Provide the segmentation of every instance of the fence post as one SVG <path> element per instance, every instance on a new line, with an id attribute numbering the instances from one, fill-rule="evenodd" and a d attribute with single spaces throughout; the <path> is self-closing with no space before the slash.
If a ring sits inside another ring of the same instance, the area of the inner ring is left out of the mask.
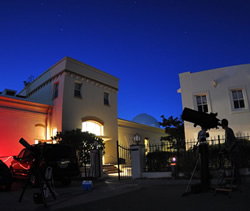
<path id="1" fill-rule="evenodd" d="M 121 177 L 120 179 L 120 164 L 119 151 L 119 143 L 117 139 L 117 159 L 118 173 L 118 179 L 120 182 Z"/>
<path id="2" fill-rule="evenodd" d="M 220 150 L 220 135 L 218 135 L 218 140 L 219 152 Z"/>
<path id="3" fill-rule="evenodd" d="M 103 170 L 102 161 L 102 151 L 97 149 L 95 149 L 90 151 L 90 159 L 91 167 L 92 173 L 91 171 L 91 176 L 95 178 L 104 176 L 102 174 Z"/>
<path id="4" fill-rule="evenodd" d="M 142 172 L 144 167 L 145 159 L 145 146 L 143 145 L 131 145 L 130 147 L 131 151 L 131 155 L 132 173 L 132 177 L 133 179 L 137 178 L 141 178 L 142 176 Z"/>

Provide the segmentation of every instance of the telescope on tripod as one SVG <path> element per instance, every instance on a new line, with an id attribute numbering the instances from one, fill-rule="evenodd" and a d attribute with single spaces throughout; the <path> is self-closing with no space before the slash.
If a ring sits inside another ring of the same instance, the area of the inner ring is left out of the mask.
<path id="1" fill-rule="evenodd" d="M 46 199 L 44 191 L 44 185 L 46 186 L 53 197 L 55 200 L 56 198 L 55 194 L 53 191 L 50 184 L 45 176 L 45 174 L 41 168 L 40 169 L 40 164 L 43 157 L 43 150 L 41 149 L 39 149 L 31 145 L 25 140 L 22 137 L 19 141 L 20 145 L 21 144 L 28 150 L 32 153 L 34 158 L 31 165 L 28 176 L 25 186 L 24 186 L 19 199 L 19 202 L 21 202 L 26 189 L 30 182 L 33 175 L 36 175 L 38 180 L 38 184 L 40 189 L 40 193 L 38 193 L 34 194 L 34 201 L 37 203 L 43 203 L 45 208 L 46 207 L 47 207 Z"/>
<path id="2" fill-rule="evenodd" d="M 218 126 L 221 126 L 220 120 L 217 117 L 216 119 L 217 113 L 210 113 L 202 112 L 190 109 L 191 108 L 184 108 L 182 115 L 182 120 L 194 123 L 194 127 L 199 126 L 203 129 L 199 132 L 199 135 L 202 135 L 202 138 L 199 138 L 196 145 L 193 147 L 196 148 L 199 143 L 199 157 L 197 161 L 191 177 L 184 195 L 186 194 L 190 184 L 191 184 L 192 178 L 197 167 L 198 163 L 200 163 L 200 191 L 208 191 L 210 188 L 209 174 L 208 163 L 208 145 L 206 141 L 206 139 L 209 135 L 206 131 L 214 128 L 218 130 Z"/>

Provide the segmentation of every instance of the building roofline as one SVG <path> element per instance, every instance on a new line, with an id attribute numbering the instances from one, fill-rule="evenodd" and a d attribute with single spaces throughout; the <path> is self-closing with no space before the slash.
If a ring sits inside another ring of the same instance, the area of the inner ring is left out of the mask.
<path id="1" fill-rule="evenodd" d="M 48 110 L 52 110 L 53 108 L 53 106 L 47 104 L 43 104 L 35 102 L 30 101 L 26 99 L 20 99 L 16 97 L 12 97 L 0 96 L 0 108 L 9 108 L 17 110 L 21 110 L 34 112 L 39 113 L 48 113 Z"/>
<path id="2" fill-rule="evenodd" d="M 56 77 L 64 72 L 71 72 L 78 75 L 80 74 L 76 73 L 75 73 L 70 70 L 67 69 L 67 61 L 71 61 L 71 62 L 75 63 L 92 70 L 99 73 L 116 81 L 119 82 L 119 78 L 116 77 L 112 75 L 100 70 L 96 68 L 79 61 L 72 58 L 68 56 L 65 57 L 56 63 L 36 78 L 29 84 L 20 91 L 19 93 L 23 92 L 26 89 L 38 80 L 52 69 L 56 67 L 58 65 L 65 61 L 66 61 L 66 63 L 64 69 L 62 70 L 57 74 L 53 76 L 42 84 L 39 85 L 39 87 L 41 86 L 49 81 L 51 80 L 49 79 Z M 117 88 L 104 83 L 88 77 L 83 75 L 81 75 L 88 79 L 93 80 L 97 82 L 112 88 L 118 91 L 118 89 Z M 29 92 L 31 93 L 38 88 L 37 86 L 36 89 L 35 89 Z"/>
<path id="3" fill-rule="evenodd" d="M 198 74 L 202 72 L 214 71 L 217 70 L 230 69 L 234 69 L 238 67 L 247 66 L 249 66 L 250 68 L 250 63 L 245 64 L 236 65 L 221 67 L 210 69 L 204 70 L 193 72 L 190 71 L 179 73 L 179 75 L 186 74 Z"/>
<path id="4" fill-rule="evenodd" d="M 67 59 L 65 60 L 71 61 L 75 63 L 85 67 L 92 70 L 97 72 L 107 77 L 109 77 L 113 79 L 114 80 L 119 81 L 120 79 L 114 76 L 99 69 L 89 65 L 80 61 L 75 59 L 68 56 L 64 57 Z"/>
<path id="5" fill-rule="evenodd" d="M 118 123 L 118 127 L 121 126 L 129 127 L 133 127 L 134 129 L 134 127 L 142 129 L 156 132 L 160 133 L 164 133 L 165 135 L 165 131 L 164 129 L 155 127 L 142 124 L 127 120 L 119 118 L 117 119 Z"/>

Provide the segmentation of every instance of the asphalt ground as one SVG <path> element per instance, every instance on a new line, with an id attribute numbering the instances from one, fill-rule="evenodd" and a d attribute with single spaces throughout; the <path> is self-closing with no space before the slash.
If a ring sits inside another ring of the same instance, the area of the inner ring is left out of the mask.
<path id="1" fill-rule="evenodd" d="M 0 211 L 9 211 L 16 210 L 20 211 L 33 210 L 59 210 L 110 211 L 130 211 L 151 210 L 155 211 L 168 210 L 216 210 L 225 210 L 229 211 L 234 210 L 250 210 L 250 183 L 245 180 L 241 186 L 241 188 L 229 193 L 221 192 L 216 193 L 212 188 L 208 192 L 184 194 L 187 188 L 188 180 L 154 179 L 118 181 L 116 178 L 106 178 L 99 180 L 93 181 L 93 187 L 91 191 L 83 190 L 81 179 L 74 180 L 70 186 L 63 186 L 56 184 L 55 190 L 57 199 L 55 201 L 51 195 L 46 199 L 47 205 L 46 209 L 43 204 L 35 204 L 33 198 L 33 194 L 41 191 L 39 189 L 28 187 L 25 191 L 21 202 L 18 201 L 24 186 L 23 182 L 18 181 L 13 184 L 11 191 L 5 192 L 0 192 Z M 195 180 L 192 183 L 200 182 Z"/>

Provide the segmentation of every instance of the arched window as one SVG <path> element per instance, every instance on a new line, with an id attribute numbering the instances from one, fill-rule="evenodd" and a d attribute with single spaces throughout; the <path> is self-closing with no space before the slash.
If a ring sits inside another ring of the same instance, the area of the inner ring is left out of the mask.
<path id="1" fill-rule="evenodd" d="M 90 120 L 86 121 L 83 121 L 82 124 L 82 132 L 87 132 L 95 134 L 97 136 L 103 136 L 103 125 L 100 123 L 96 121 Z"/>

